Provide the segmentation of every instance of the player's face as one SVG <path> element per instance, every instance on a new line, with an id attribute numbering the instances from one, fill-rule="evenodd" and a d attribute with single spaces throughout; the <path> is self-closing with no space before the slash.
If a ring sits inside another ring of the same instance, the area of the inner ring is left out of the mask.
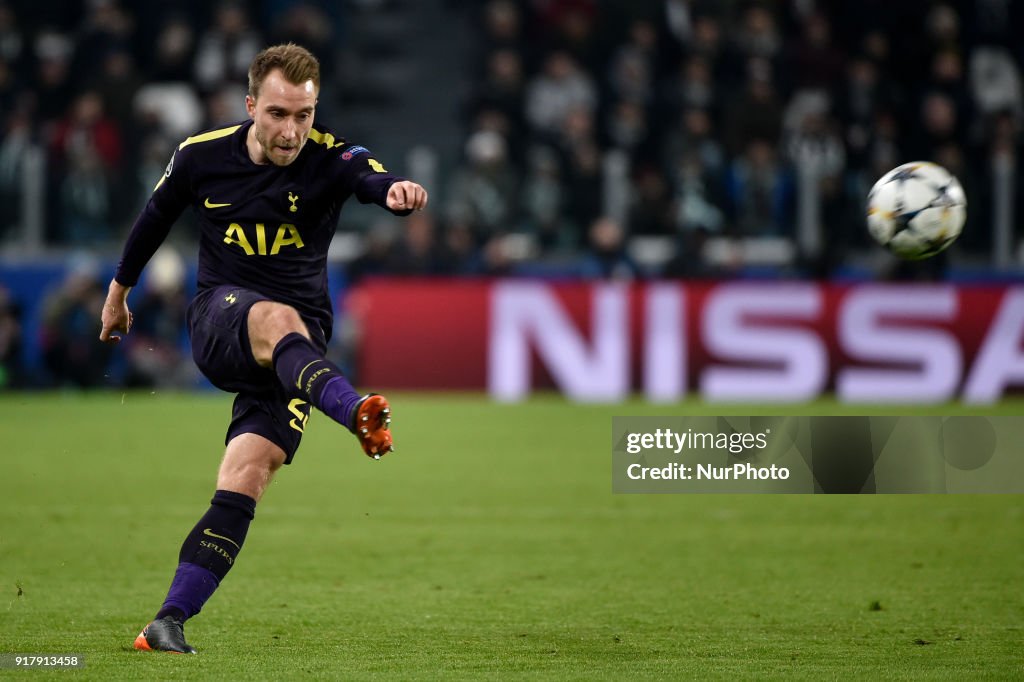
<path id="1" fill-rule="evenodd" d="M 251 96 L 246 97 L 247 110 L 254 123 L 252 130 L 257 145 L 250 145 L 250 154 L 256 163 L 269 162 L 279 166 L 287 166 L 295 160 L 307 140 L 313 122 L 317 93 L 312 80 L 301 84 L 287 82 L 280 70 L 275 69 L 265 77 L 255 100 Z"/>

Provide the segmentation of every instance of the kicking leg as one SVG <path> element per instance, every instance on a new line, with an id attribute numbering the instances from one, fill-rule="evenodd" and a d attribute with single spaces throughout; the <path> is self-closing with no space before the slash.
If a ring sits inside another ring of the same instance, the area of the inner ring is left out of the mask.
<path id="1" fill-rule="evenodd" d="M 311 341 L 308 330 L 297 312 L 291 306 L 269 301 L 261 301 L 254 304 L 248 314 L 247 322 L 249 339 L 253 357 L 260 366 L 273 369 L 287 392 L 310 402 L 322 412 L 357 435 L 366 455 L 377 458 L 394 449 L 389 428 L 390 422 L 390 407 L 384 397 L 374 395 L 360 396 L 334 364 L 327 360 Z"/>
<path id="2" fill-rule="evenodd" d="M 186 538 L 179 555 L 179 564 L 164 604 L 154 619 L 135 640 L 135 648 L 195 654 L 195 650 L 185 642 L 183 623 L 199 612 L 232 567 L 244 542 L 250 522 L 254 517 L 255 507 L 275 473 L 285 461 L 287 455 L 280 447 L 262 436 L 252 433 L 244 433 L 230 439 L 218 475 L 217 488 L 209 509 Z"/>

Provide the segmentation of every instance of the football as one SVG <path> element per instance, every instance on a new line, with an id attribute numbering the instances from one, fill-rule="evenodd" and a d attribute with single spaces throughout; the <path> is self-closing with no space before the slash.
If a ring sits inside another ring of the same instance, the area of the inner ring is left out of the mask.
<path id="1" fill-rule="evenodd" d="M 963 189 L 956 177 L 943 167 L 932 162 L 921 161 L 903 164 L 883 175 L 872 187 L 867 200 L 867 223 L 870 234 L 876 241 L 901 258 L 915 260 L 931 257 L 947 248 L 961 233 L 966 216 L 966 199 Z"/>

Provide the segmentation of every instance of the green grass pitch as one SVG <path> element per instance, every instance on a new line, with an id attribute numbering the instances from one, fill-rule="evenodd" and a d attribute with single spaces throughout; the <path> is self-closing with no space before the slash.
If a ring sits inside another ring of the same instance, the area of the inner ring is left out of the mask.
<path id="1" fill-rule="evenodd" d="M 627 414 L 779 414 L 780 408 L 622 405 L 580 407 L 549 396 L 512 406 L 495 405 L 481 396 L 393 395 L 397 452 L 376 463 L 362 456 L 352 437 L 316 413 L 294 465 L 284 469 L 263 499 L 238 563 L 202 614 L 188 623 L 187 634 L 199 657 L 134 652 L 130 644 L 165 596 L 181 540 L 209 504 L 231 401 L 226 394 L 97 393 L 0 396 L 0 652 L 86 655 L 86 669 L 60 672 L 0 670 L 0 676 L 22 679 L 560 679 L 1007 679 L 1024 677 L 1024 500 L 1019 496 L 612 495 L 610 481 L 610 417 Z M 865 413 L 823 402 L 785 409 L 790 414 Z M 1023 414 L 1021 402 L 1008 402 L 982 413 Z M 943 406 L 932 413 L 964 413 L 963 407 Z"/>

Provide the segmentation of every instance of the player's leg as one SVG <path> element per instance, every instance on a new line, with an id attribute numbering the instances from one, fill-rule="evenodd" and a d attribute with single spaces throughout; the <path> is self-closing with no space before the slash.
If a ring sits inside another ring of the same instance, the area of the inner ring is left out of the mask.
<path id="1" fill-rule="evenodd" d="M 218 476 L 217 487 L 209 508 L 184 541 L 179 554 L 179 566 L 170 590 L 157 618 L 172 616 L 183 622 L 197 614 L 233 566 L 244 543 L 250 523 L 254 519 L 256 505 L 273 476 L 285 461 L 286 455 L 282 448 L 261 435 L 245 432 L 235 437 L 228 443 Z"/>
<path id="2" fill-rule="evenodd" d="M 218 473 L 217 488 L 209 508 L 185 539 L 179 553 L 179 562 L 165 601 L 153 620 L 135 640 L 135 649 L 192 653 L 196 652 L 185 640 L 184 623 L 202 609 L 238 558 L 257 504 L 278 469 L 290 461 L 298 447 L 309 410 L 278 392 L 270 395 L 239 394 L 234 402 L 232 423 L 228 430 L 225 454 Z"/>
<path id="3" fill-rule="evenodd" d="M 283 449 L 263 436 L 253 433 L 240 433 L 228 443 L 218 474 L 217 489 L 244 495 L 258 503 L 275 474 L 286 461 L 287 456 Z"/>
<path id="4" fill-rule="evenodd" d="M 317 328 L 312 334 L 293 307 L 270 301 L 260 293 L 227 285 L 202 292 L 195 298 L 189 310 L 189 327 L 194 359 L 201 371 L 216 386 L 226 391 L 258 393 L 282 389 L 292 397 L 312 404 L 356 434 L 365 453 L 374 458 L 393 449 L 389 428 L 390 408 L 382 396 L 359 396 L 337 368 L 323 357 L 327 344 Z"/>
<path id="5" fill-rule="evenodd" d="M 256 303 L 248 310 L 247 331 L 252 355 L 258 365 L 273 370 L 288 393 L 307 400 L 324 413 L 357 435 L 366 454 L 377 458 L 394 449 L 389 429 L 390 419 L 390 407 L 382 396 L 359 396 L 338 367 L 325 358 L 322 350 L 312 341 L 307 327 L 295 309 L 285 304 L 264 300 Z"/>

